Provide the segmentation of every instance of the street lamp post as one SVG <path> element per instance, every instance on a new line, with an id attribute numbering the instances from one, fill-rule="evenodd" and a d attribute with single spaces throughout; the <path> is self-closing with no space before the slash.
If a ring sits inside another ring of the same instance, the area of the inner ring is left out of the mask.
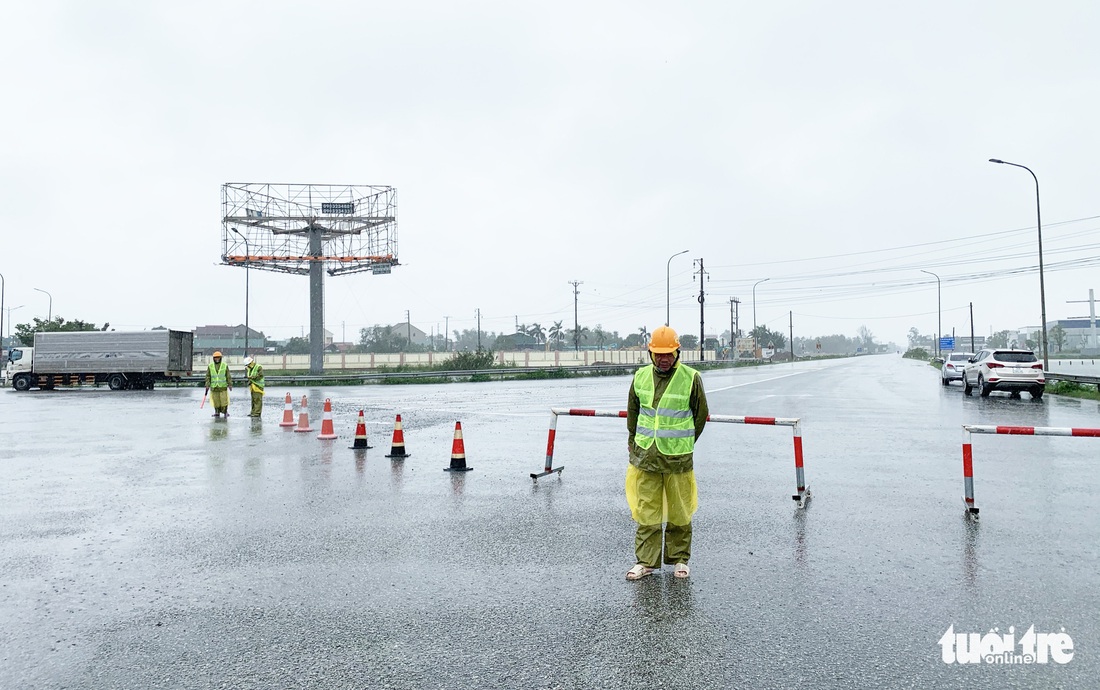
<path id="1" fill-rule="evenodd" d="M 1048 351 L 1048 342 L 1046 330 L 1046 317 L 1044 271 L 1041 225 L 1041 218 L 1039 188 L 1037 177 L 1031 169 L 1025 166 L 998 159 L 989 159 L 989 162 L 1008 165 L 1026 170 L 1031 174 L 1035 182 L 1038 244 L 1039 277 L 1040 281 L 1041 316 L 1040 339 L 1042 350 L 1044 371 L 1049 370 Z"/>
<path id="2" fill-rule="evenodd" d="M 48 319 L 47 323 L 52 322 L 52 295 L 48 292 L 44 290 L 37 288 L 33 288 L 34 290 L 45 293 L 49 298 L 49 304 Z"/>
<path id="3" fill-rule="evenodd" d="M 245 341 L 244 348 L 245 356 L 248 357 L 249 333 L 249 270 L 251 255 L 249 244 L 247 238 L 235 228 L 230 229 L 243 239 L 246 250 L 246 299 L 245 322 Z"/>
<path id="4" fill-rule="evenodd" d="M 11 313 L 16 310 L 26 305 L 20 305 L 15 307 L 9 307 L 6 309 L 7 313 L 7 322 L 8 320 L 7 329 L 8 333 L 7 334 L 10 341 L 11 336 L 11 319 L 12 321 Z"/>
<path id="5" fill-rule="evenodd" d="M 920 271 L 934 276 L 937 281 L 937 320 L 936 349 L 937 357 L 941 357 L 940 340 L 939 340 L 942 336 L 942 312 L 941 287 L 940 277 L 936 273 L 922 269 Z"/>
<path id="6" fill-rule="evenodd" d="M 752 289 L 753 305 L 753 319 L 754 327 L 752 336 L 753 340 L 753 358 L 757 358 L 757 348 L 758 350 L 757 337 L 756 304 L 755 292 L 758 284 L 770 280 L 770 278 L 766 278 L 755 282 Z"/>
<path id="7" fill-rule="evenodd" d="M 670 265 L 672 258 L 686 253 L 691 250 L 684 250 L 670 256 L 666 265 L 666 326 L 670 326 Z"/>
<path id="8" fill-rule="evenodd" d="M 4 334 L 3 327 L 4 290 L 5 291 L 6 282 L 3 275 L 0 273 L 0 355 L 3 355 L 3 336 Z M 0 366 L 4 365 L 0 362 Z"/>

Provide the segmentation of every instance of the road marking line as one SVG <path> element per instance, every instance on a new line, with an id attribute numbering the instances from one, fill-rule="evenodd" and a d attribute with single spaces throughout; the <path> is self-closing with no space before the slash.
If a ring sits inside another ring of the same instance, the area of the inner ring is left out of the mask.
<path id="1" fill-rule="evenodd" d="M 718 392 L 731 389 L 764 382 L 768 382 L 811 372 L 808 371 L 803 371 L 799 372 L 795 372 L 770 378 L 757 380 L 723 387 L 709 390 L 706 392 Z"/>

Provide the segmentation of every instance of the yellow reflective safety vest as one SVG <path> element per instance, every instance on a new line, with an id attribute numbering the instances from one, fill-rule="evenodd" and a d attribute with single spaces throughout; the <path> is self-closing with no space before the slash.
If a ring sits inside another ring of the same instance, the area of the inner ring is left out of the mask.
<path id="1" fill-rule="evenodd" d="M 252 392 L 264 392 L 265 382 L 262 366 L 255 362 L 246 368 L 246 375 L 250 383 Z"/>
<path id="2" fill-rule="evenodd" d="M 219 367 L 216 362 L 211 361 L 208 366 L 208 372 L 210 380 L 209 388 L 214 389 L 228 388 L 228 365 L 223 361 Z"/>
<path id="3" fill-rule="evenodd" d="M 693 452 L 695 437 L 695 423 L 690 407 L 690 396 L 697 371 L 679 363 L 659 401 L 654 402 L 654 366 L 646 366 L 635 373 L 633 385 L 640 404 L 637 427 L 634 440 L 636 446 L 646 450 L 656 441 L 658 450 L 665 455 L 683 455 Z"/>

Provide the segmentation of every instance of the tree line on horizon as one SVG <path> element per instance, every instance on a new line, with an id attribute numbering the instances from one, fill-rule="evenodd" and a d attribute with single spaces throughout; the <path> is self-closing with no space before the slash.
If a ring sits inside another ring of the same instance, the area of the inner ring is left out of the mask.
<path id="1" fill-rule="evenodd" d="M 561 321 L 556 321 L 547 328 L 538 323 L 521 324 L 515 333 L 507 334 L 473 329 L 455 330 L 445 343 L 439 335 L 427 344 L 412 343 L 399 326 L 377 326 L 360 329 L 358 342 L 348 351 L 352 353 L 381 353 L 443 351 L 505 351 L 536 347 L 550 351 L 562 351 L 576 348 L 590 350 L 645 349 L 650 337 L 650 330 L 645 325 L 624 336 L 599 324 L 592 327 L 566 328 Z M 862 327 L 855 338 L 837 334 L 809 337 L 795 337 L 794 343 L 797 354 L 852 354 L 861 350 L 874 351 L 874 337 L 866 327 Z M 35 318 L 32 322 L 15 325 L 14 341 L 24 346 L 32 346 L 34 333 L 40 331 L 107 331 L 110 327 L 109 322 L 97 327 L 96 323 L 56 316 L 49 320 Z M 751 337 L 754 333 L 759 347 L 781 351 L 787 349 L 788 335 L 761 325 L 754 330 L 738 337 Z M 310 354 L 309 337 L 292 337 L 276 352 L 288 354 Z M 717 338 L 707 338 L 702 347 L 709 351 L 729 350 L 731 332 L 728 328 Z M 694 350 L 699 348 L 699 336 L 691 333 L 678 333 L 682 350 Z"/>

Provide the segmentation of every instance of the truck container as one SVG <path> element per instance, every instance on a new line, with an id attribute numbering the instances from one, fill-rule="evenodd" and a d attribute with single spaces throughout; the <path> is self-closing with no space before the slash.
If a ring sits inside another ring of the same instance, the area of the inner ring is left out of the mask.
<path id="1" fill-rule="evenodd" d="M 191 374 L 193 358 L 191 332 L 160 329 L 134 332 L 98 331 L 35 332 L 33 348 L 17 347 L 10 348 L 4 374 L 4 386 L 10 385 L 20 392 L 33 388 L 50 389 L 60 386 L 95 385 L 105 384 L 112 390 L 151 390 L 157 381 L 176 381 Z"/>

